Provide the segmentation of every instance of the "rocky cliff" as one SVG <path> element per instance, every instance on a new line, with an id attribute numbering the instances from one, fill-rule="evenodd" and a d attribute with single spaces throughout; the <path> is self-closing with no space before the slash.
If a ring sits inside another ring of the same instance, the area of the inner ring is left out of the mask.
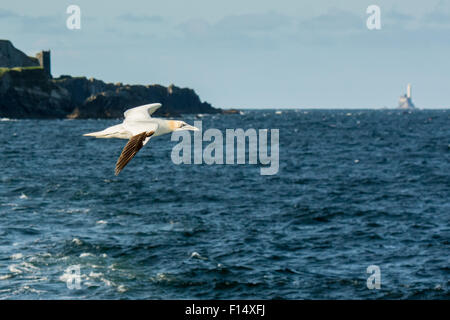
<path id="1" fill-rule="evenodd" d="M 9 40 L 0 40 L 0 67 L 12 68 L 13 67 L 25 67 L 40 66 L 39 62 L 37 58 L 31 57 L 28 56 L 21 51 L 15 48 Z"/>
<path id="2" fill-rule="evenodd" d="M 209 103 L 202 102 L 194 90 L 186 88 L 180 88 L 173 85 L 166 87 L 159 85 L 129 85 L 105 83 L 97 79 L 76 78 L 65 76 L 51 80 L 57 85 L 67 90 L 71 94 L 71 99 L 76 105 L 72 113 L 67 116 L 70 118 L 118 118 L 122 117 L 125 110 L 138 105 L 158 102 L 164 106 L 155 113 L 156 116 L 177 116 L 182 114 L 195 113 L 221 113 L 220 109 L 213 108 Z"/>
<path id="3" fill-rule="evenodd" d="M 213 108 L 208 102 L 202 102 L 194 90 L 186 88 L 180 88 L 173 85 L 166 87 L 159 85 L 130 85 L 106 83 L 100 80 L 81 77 L 62 76 L 58 78 L 51 78 L 39 65 L 37 59 L 29 57 L 12 46 L 11 42 L 4 40 L 0 40 L 0 117 L 19 118 L 122 118 L 124 110 L 144 104 L 160 103 L 164 106 L 155 112 L 155 116 L 178 116 L 182 114 L 197 113 L 222 113 L 221 109 Z"/>
<path id="4" fill-rule="evenodd" d="M 17 118 L 64 118 L 73 110 L 74 106 L 69 92 L 65 89 L 57 85 L 48 78 L 41 67 L 30 67 L 24 68 L 0 69 L 0 117 Z"/>

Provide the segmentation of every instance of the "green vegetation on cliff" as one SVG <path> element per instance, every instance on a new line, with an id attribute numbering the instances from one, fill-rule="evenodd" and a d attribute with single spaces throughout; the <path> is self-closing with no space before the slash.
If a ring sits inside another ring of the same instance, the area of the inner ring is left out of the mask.
<path id="1" fill-rule="evenodd" d="M 38 69 L 43 70 L 43 68 L 39 66 L 33 66 L 29 67 L 14 67 L 12 68 L 0 67 L 0 78 L 4 74 L 8 72 L 21 72 L 29 70 L 36 70 Z"/>

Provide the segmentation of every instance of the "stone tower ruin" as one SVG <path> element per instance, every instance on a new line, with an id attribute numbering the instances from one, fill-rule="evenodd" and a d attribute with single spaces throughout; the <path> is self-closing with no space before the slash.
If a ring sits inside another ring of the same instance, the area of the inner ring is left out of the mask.
<path id="1" fill-rule="evenodd" d="M 36 54 L 36 58 L 37 58 L 41 67 L 43 68 L 46 75 L 51 78 L 51 68 L 50 51 L 42 51 Z"/>

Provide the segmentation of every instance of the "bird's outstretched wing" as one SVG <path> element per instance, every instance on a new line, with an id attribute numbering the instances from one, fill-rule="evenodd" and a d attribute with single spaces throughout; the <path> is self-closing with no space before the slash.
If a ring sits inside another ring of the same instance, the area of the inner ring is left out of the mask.
<path id="1" fill-rule="evenodd" d="M 129 109 L 124 112 L 124 116 L 126 120 L 146 120 L 150 119 L 152 114 L 159 108 L 162 106 L 160 103 L 152 103 L 154 104 L 149 104 L 136 107 Z"/>
<path id="2" fill-rule="evenodd" d="M 143 132 L 132 137 L 130 139 L 124 148 L 116 164 L 115 172 L 116 177 L 122 170 L 131 160 L 143 146 L 145 140 L 153 135 L 156 131 L 150 131 L 148 132 Z"/>

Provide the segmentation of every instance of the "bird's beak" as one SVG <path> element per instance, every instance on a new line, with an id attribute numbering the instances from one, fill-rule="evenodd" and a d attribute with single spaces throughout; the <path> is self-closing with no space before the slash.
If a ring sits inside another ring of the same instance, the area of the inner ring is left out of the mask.
<path id="1" fill-rule="evenodd" d="M 175 130 L 176 131 L 188 130 L 195 131 L 199 131 L 199 129 L 197 127 L 189 125 L 184 125 L 184 126 Z"/>

